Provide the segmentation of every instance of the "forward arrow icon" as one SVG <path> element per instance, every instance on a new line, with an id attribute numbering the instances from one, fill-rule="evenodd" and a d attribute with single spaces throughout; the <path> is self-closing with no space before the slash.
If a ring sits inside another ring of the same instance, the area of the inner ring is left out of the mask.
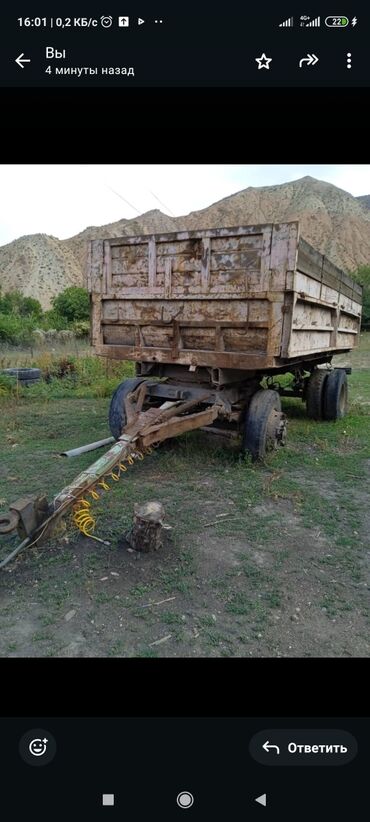
<path id="1" fill-rule="evenodd" d="M 317 63 L 319 59 L 316 55 L 312 54 L 308 54 L 306 58 L 302 58 L 299 63 L 299 67 L 302 68 L 302 64 L 306 62 L 308 66 L 312 66 L 316 64 Z"/>

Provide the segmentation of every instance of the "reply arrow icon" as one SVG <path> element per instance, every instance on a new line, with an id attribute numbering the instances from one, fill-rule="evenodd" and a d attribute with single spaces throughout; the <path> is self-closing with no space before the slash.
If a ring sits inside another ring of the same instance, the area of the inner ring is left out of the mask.
<path id="1" fill-rule="evenodd" d="M 280 754 L 280 750 L 278 746 L 273 744 L 269 744 L 271 743 L 267 740 L 262 746 L 262 747 L 268 754 L 271 749 L 276 749 L 276 753 L 279 755 Z"/>
<path id="2" fill-rule="evenodd" d="M 31 62 L 31 60 L 27 58 L 24 57 L 24 53 L 21 53 L 15 60 L 15 61 L 23 70 L 24 66 L 23 63 Z"/>
<path id="3" fill-rule="evenodd" d="M 308 66 L 312 66 L 316 64 L 317 63 L 319 59 L 316 55 L 312 54 L 308 54 L 307 57 L 301 59 L 299 63 L 299 67 L 302 68 L 302 64 L 306 62 Z"/>

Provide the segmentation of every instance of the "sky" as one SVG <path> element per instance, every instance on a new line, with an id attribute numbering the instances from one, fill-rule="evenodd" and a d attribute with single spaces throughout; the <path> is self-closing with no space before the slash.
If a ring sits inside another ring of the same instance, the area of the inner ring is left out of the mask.
<path id="1" fill-rule="evenodd" d="M 281 165 L 201 164 L 83 165 L 25 165 L 0 165 L 0 246 L 21 236 L 36 233 L 44 233 L 63 239 L 78 233 L 88 226 L 98 226 L 123 219 L 131 219 L 147 210 L 158 209 L 169 215 L 178 216 L 206 207 L 219 200 L 250 186 L 264 186 L 280 184 L 308 175 L 333 184 L 357 196 L 370 193 L 370 165 Z"/>

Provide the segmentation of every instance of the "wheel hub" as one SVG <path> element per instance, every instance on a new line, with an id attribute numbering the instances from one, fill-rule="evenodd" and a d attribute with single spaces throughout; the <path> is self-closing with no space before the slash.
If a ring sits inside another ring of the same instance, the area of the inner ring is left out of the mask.
<path id="1" fill-rule="evenodd" d="M 285 414 L 280 411 L 273 410 L 269 417 L 267 428 L 267 446 L 268 450 L 277 449 L 279 445 L 285 446 L 287 430 L 287 419 Z"/>

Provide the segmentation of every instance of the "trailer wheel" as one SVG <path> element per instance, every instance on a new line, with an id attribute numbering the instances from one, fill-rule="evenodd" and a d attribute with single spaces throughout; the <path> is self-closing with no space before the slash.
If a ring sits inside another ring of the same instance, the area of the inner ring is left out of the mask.
<path id="1" fill-rule="evenodd" d="M 144 380 L 143 378 L 131 378 L 125 380 L 119 384 L 112 396 L 109 409 L 109 426 L 112 436 L 117 440 L 118 440 L 126 423 L 126 417 L 124 409 L 124 400 L 127 394 L 135 390 Z"/>
<path id="2" fill-rule="evenodd" d="M 324 402 L 325 388 L 328 372 L 322 369 L 315 369 L 309 378 L 307 383 L 306 398 L 306 403 L 307 415 L 311 418 L 317 420 L 322 420 L 324 417 Z"/>
<path id="3" fill-rule="evenodd" d="M 262 459 L 266 453 L 275 449 L 280 445 L 284 445 L 286 437 L 286 416 L 281 410 L 281 402 L 279 394 L 275 391 L 268 389 L 260 389 L 253 396 L 246 415 L 243 445 L 243 449 L 249 452 L 254 460 Z"/>
<path id="4" fill-rule="evenodd" d="M 336 420 L 342 418 L 346 415 L 348 408 L 348 385 L 346 372 L 342 369 L 335 369 L 329 372 L 325 386 L 324 397 L 324 420 Z"/>

